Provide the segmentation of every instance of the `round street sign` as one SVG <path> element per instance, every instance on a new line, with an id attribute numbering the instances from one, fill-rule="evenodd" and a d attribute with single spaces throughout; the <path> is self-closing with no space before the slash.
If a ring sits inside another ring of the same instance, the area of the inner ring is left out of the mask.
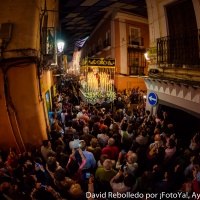
<path id="1" fill-rule="evenodd" d="M 149 104 L 153 106 L 157 104 L 157 102 L 158 98 L 156 93 L 152 92 L 151 91 L 148 95 L 148 100 Z"/>

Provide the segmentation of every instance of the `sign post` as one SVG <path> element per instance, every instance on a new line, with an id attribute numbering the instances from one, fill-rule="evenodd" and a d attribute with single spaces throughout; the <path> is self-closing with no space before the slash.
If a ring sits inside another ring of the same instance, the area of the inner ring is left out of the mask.
<path id="1" fill-rule="evenodd" d="M 152 92 L 151 91 L 148 95 L 148 102 L 151 106 L 151 116 L 153 112 L 153 106 L 155 106 L 157 104 L 158 98 L 156 93 Z"/>

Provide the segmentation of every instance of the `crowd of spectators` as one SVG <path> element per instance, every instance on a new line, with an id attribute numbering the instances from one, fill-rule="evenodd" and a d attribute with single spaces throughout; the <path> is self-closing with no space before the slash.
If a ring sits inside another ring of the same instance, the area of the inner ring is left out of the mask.
<path id="1" fill-rule="evenodd" d="M 114 109 L 105 108 L 101 106 L 97 107 L 93 106 L 88 106 L 81 102 L 79 106 L 75 105 L 66 94 L 58 94 L 54 99 L 54 108 L 51 114 L 51 130 L 48 136 L 48 139 L 43 141 L 39 149 L 29 145 L 26 152 L 19 154 L 15 148 L 10 148 L 8 153 L 0 148 L 0 199 L 35 199 L 47 200 L 56 199 L 81 200 L 88 199 L 117 199 L 116 195 L 110 197 L 103 194 L 125 194 L 130 193 L 135 194 L 139 192 L 141 199 L 145 199 L 145 194 L 159 194 L 163 192 L 169 193 L 186 192 L 189 196 L 192 192 L 199 193 L 200 175 L 200 133 L 194 134 L 188 146 L 183 146 L 180 138 L 177 137 L 174 127 L 175 126 L 166 112 L 161 115 L 152 116 L 148 110 L 142 105 L 132 109 L 124 109 L 125 105 L 121 103 L 122 97 L 118 96 Z M 123 199 L 130 199 L 130 197 L 126 197 Z"/>
<path id="2" fill-rule="evenodd" d="M 126 109 L 127 108 L 129 108 L 131 104 L 140 104 L 146 101 L 146 95 L 147 91 L 145 90 L 143 90 L 138 87 L 136 88 L 134 88 L 130 89 L 132 88 L 122 90 L 118 90 L 116 91 L 117 95 L 121 97 L 122 99 L 122 101 L 124 101 Z"/>

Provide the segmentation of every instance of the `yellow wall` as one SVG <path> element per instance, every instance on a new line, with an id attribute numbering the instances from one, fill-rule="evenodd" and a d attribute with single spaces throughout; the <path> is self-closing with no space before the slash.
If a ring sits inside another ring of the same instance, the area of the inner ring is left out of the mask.
<path id="1" fill-rule="evenodd" d="M 45 94 L 55 83 L 52 76 L 52 71 L 42 71 L 39 81 L 37 74 L 37 64 L 41 57 L 40 52 L 40 30 L 41 18 L 44 8 L 44 1 L 38 0 L 31 1 L 23 0 L 14 0 L 10 1 L 0 1 L 0 24 L 5 23 L 12 23 L 12 32 L 11 37 L 3 53 L 4 58 L 3 61 L 0 54 L 0 135 L 0 147 L 7 149 L 10 147 L 15 147 L 22 151 L 24 151 L 28 143 L 35 145 L 40 147 L 43 139 L 47 139 L 47 132 L 49 125 L 45 98 Z M 52 12 L 48 12 L 48 27 L 57 27 L 58 23 L 58 13 Z M 47 10 L 58 10 L 58 0 L 47 0 Z M 5 74 L 7 78 L 7 82 L 3 80 Z M 7 88 L 5 91 L 4 85 L 6 82 Z M 3 75 L 3 68 L 7 71 Z M 40 84 L 41 82 L 41 93 L 40 90 Z M 41 69 L 44 66 L 40 66 Z"/>

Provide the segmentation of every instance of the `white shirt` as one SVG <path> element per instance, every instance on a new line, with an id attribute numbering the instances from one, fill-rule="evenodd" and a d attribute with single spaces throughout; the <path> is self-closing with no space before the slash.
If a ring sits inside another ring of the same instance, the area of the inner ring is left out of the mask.
<path id="1" fill-rule="evenodd" d="M 75 149 L 79 148 L 80 139 L 79 141 L 79 139 L 75 139 L 75 140 L 69 142 L 69 145 L 70 149 Z"/>

